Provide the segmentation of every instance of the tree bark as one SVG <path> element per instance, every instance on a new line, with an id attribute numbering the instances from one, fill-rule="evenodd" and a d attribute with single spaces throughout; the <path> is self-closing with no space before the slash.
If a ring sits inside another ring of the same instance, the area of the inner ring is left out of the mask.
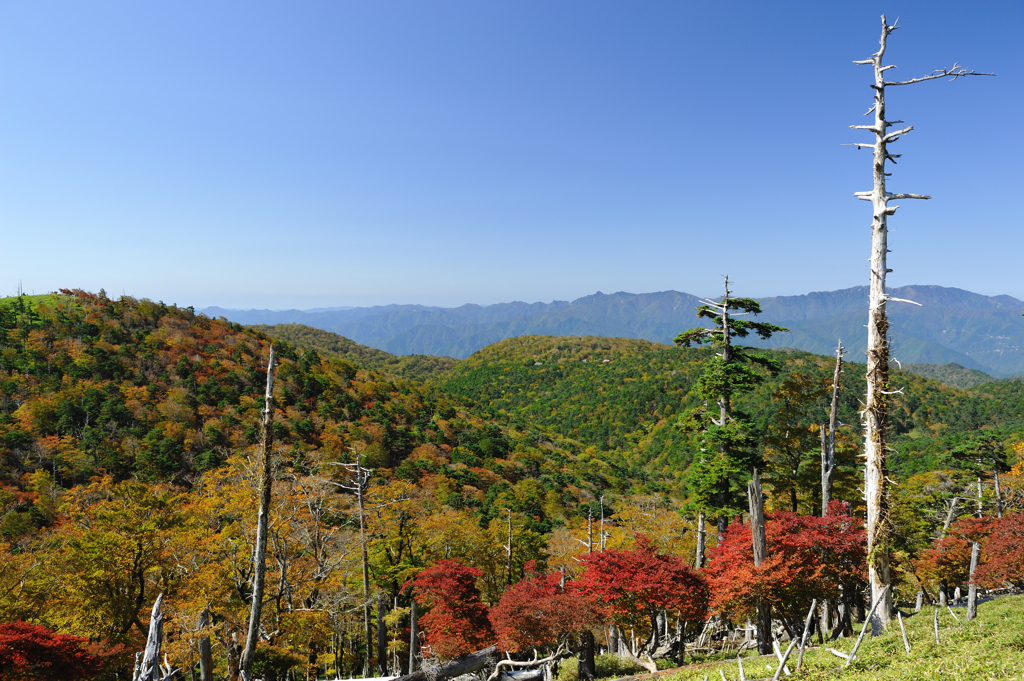
<path id="1" fill-rule="evenodd" d="M 253 594 L 245 646 L 241 655 L 239 672 L 244 681 L 250 681 L 259 632 L 265 583 L 267 538 L 269 527 L 269 517 L 273 476 L 272 464 L 273 434 L 272 423 L 274 411 L 273 394 L 275 363 L 275 351 L 271 345 L 268 362 L 265 401 L 265 408 L 262 421 L 261 444 L 262 463 L 259 481 L 260 500 L 259 504 L 254 562 Z"/>
<path id="2" fill-rule="evenodd" d="M 697 543 L 696 550 L 695 567 L 699 569 L 703 568 L 705 563 L 706 539 L 706 517 L 704 511 L 700 511 L 698 516 L 697 527 Z"/>
<path id="3" fill-rule="evenodd" d="M 935 70 L 929 75 L 904 81 L 885 82 L 885 72 L 894 67 L 882 64 L 888 37 L 898 26 L 888 24 L 883 14 L 880 48 L 871 58 L 854 63 L 872 66 L 874 71 L 874 105 L 867 113 L 875 113 L 873 125 L 856 125 L 851 128 L 871 131 L 875 136 L 874 144 L 854 143 L 859 148 L 872 148 L 873 190 L 854 193 L 857 198 L 871 202 L 873 207 L 867 357 L 867 394 L 862 414 L 864 426 L 865 485 L 868 575 L 872 598 L 872 631 L 876 636 L 891 618 L 892 600 L 889 554 L 891 529 L 888 514 L 888 493 L 886 463 L 887 447 L 886 432 L 889 409 L 889 396 L 896 392 L 889 384 L 889 351 L 887 301 L 895 300 L 886 293 L 887 261 L 887 218 L 895 213 L 898 206 L 888 206 L 890 201 L 908 199 L 931 199 L 928 195 L 888 193 L 886 186 L 886 162 L 899 157 L 888 152 L 888 146 L 913 130 L 912 125 L 891 132 L 887 129 L 903 121 L 886 121 L 885 92 L 887 86 L 899 86 L 948 77 L 952 79 L 970 75 L 989 75 L 966 70 L 957 64 L 951 69 Z"/>
<path id="4" fill-rule="evenodd" d="M 884 76 L 882 60 L 891 28 L 884 19 L 879 51 L 871 58 L 875 73 L 875 122 L 876 142 L 874 146 L 873 171 L 874 186 L 870 196 L 873 207 L 867 358 L 867 395 L 863 413 L 865 446 L 865 496 L 867 508 L 867 533 L 868 579 L 873 604 L 879 597 L 888 599 L 880 608 L 871 609 L 879 613 L 871 625 L 875 636 L 887 625 L 891 608 L 887 587 L 891 581 L 889 563 L 888 491 L 886 473 L 886 431 L 888 414 L 889 360 L 886 280 L 887 270 L 887 237 L 888 195 L 886 189 L 885 165 L 888 155 L 885 142 L 888 124 L 885 119 Z"/>
<path id="5" fill-rule="evenodd" d="M 371 624 L 367 543 L 366 538 L 365 505 L 364 495 L 366 490 L 367 472 L 362 468 L 360 458 L 357 453 L 354 469 L 356 474 L 355 487 L 359 518 L 363 598 L 363 614 L 366 651 L 363 664 L 363 674 L 365 678 L 371 676 L 372 668 L 373 633 Z"/>
<path id="6" fill-rule="evenodd" d="M 620 646 L 620 654 L 641 667 L 652 673 L 657 672 L 657 666 L 653 659 L 645 653 L 642 658 L 634 652 L 628 644 Z M 618 638 L 622 638 L 621 632 Z"/>
<path id="7" fill-rule="evenodd" d="M 751 521 L 753 559 L 755 567 L 759 567 L 767 557 L 767 552 L 763 496 L 760 478 L 755 468 L 752 479 L 748 484 L 748 498 Z M 772 650 L 772 645 L 770 606 L 759 597 L 757 603 L 757 627 L 758 647 L 760 654 L 770 654 Z"/>
<path id="8" fill-rule="evenodd" d="M 978 594 L 977 585 L 975 579 L 975 573 L 978 566 L 980 555 L 980 544 L 973 541 L 969 573 L 968 600 L 966 619 L 969 621 L 975 619 L 977 612 L 977 600 Z M 981 518 L 983 514 L 982 499 L 982 482 L 979 476 L 977 480 L 977 491 L 978 495 L 977 508 L 977 517 Z"/>
<path id="9" fill-rule="evenodd" d="M 589 629 L 582 633 L 582 643 L 578 658 L 578 666 L 577 677 L 579 681 L 593 681 L 596 677 L 595 652 L 595 640 L 593 634 Z"/>
<path id="10" fill-rule="evenodd" d="M 831 405 L 828 426 L 822 428 L 822 466 L 821 477 L 822 489 L 821 493 L 822 503 L 821 514 L 823 518 L 827 515 L 827 509 L 832 497 L 832 493 L 836 469 L 835 454 L 835 435 L 838 424 L 838 400 L 844 348 L 839 341 L 836 351 L 837 355 L 834 373 Z"/>
<path id="11" fill-rule="evenodd" d="M 507 542 L 506 550 L 507 554 L 506 575 L 506 586 L 512 585 L 512 565 L 513 537 L 512 514 L 511 509 L 506 509 L 507 513 Z"/>
<path id="12" fill-rule="evenodd" d="M 415 600 L 412 600 L 410 606 L 410 636 L 409 649 L 408 672 L 411 673 L 416 670 L 416 661 L 418 638 L 417 623 L 417 604 Z"/>
<path id="13" fill-rule="evenodd" d="M 159 681 L 161 677 L 159 668 L 163 629 L 163 615 L 162 610 L 163 594 L 161 593 L 154 603 L 151 614 L 146 645 L 138 675 L 134 681 Z"/>
<path id="14" fill-rule="evenodd" d="M 996 512 L 997 518 L 1002 518 L 1002 498 L 998 467 L 993 469 L 994 488 L 996 507 Z"/>
<path id="15" fill-rule="evenodd" d="M 387 676 L 387 635 L 385 619 L 386 611 L 386 595 L 382 593 L 378 595 L 377 610 L 377 647 L 378 667 L 379 671 L 382 676 Z"/>
<path id="16" fill-rule="evenodd" d="M 199 652 L 200 674 L 201 681 L 213 681 L 213 665 L 211 647 L 209 634 L 200 639 L 199 646 Z M 202 629 L 207 629 L 210 625 L 210 611 L 208 607 L 200 613 L 199 626 Z"/>

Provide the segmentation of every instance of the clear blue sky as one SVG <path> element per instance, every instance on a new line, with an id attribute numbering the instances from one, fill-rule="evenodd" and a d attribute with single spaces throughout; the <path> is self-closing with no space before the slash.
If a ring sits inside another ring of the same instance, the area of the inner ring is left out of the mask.
<path id="1" fill-rule="evenodd" d="M 891 285 L 932 283 L 1024 298 L 1022 255 L 1024 3 L 860 2 L 468 2 L 3 2 L 0 6 L 0 294 L 78 287 L 201 306 L 296 308 L 389 303 L 455 304 L 569 299 L 595 292 L 677 290 L 714 294 L 728 272 L 742 294 L 766 297 L 867 284 L 870 208 L 851 194 L 870 187 L 869 153 L 840 145 L 865 136 L 848 129 L 871 104 L 870 68 L 851 64 L 875 52 L 883 11 L 903 26 L 890 40 L 889 60 L 908 78 L 958 61 L 998 77 L 933 82 L 892 91 L 888 112 L 914 125 L 890 185 L 893 190 L 933 194 L 931 202 L 908 202 L 892 221 Z"/>

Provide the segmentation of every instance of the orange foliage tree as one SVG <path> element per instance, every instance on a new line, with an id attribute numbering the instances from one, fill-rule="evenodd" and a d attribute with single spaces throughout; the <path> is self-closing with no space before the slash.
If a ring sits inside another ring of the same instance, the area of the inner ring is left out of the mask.
<path id="1" fill-rule="evenodd" d="M 847 502 L 832 501 L 827 517 L 803 516 L 788 512 L 777 512 L 766 521 L 768 557 L 759 567 L 754 567 L 750 526 L 735 522 L 728 529 L 722 542 L 711 551 L 712 562 L 707 571 L 712 593 L 712 607 L 718 612 L 731 617 L 745 617 L 753 613 L 758 598 L 767 603 L 793 635 L 814 599 L 836 599 L 852 592 L 862 583 L 865 570 L 865 534 L 859 522 L 850 516 Z"/>

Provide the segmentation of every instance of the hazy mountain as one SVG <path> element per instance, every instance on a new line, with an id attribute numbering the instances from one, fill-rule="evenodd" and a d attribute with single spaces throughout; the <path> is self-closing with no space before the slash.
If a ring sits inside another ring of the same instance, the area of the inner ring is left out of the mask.
<path id="1" fill-rule="evenodd" d="M 669 344 L 677 333 L 697 324 L 693 309 L 700 303 L 696 296 L 674 291 L 641 294 L 600 292 L 569 302 L 534 303 L 514 302 L 486 306 L 466 305 L 455 308 L 397 305 L 330 310 L 289 311 L 205 309 L 203 313 L 244 324 L 297 323 L 338 333 L 355 341 L 399 355 L 430 354 L 463 358 L 496 341 L 524 335 L 633 337 Z M 891 290 L 891 295 L 920 302 L 921 306 L 890 302 L 894 357 L 901 362 L 921 364 L 956 363 L 966 368 L 1003 376 L 1024 374 L 1024 302 L 1008 296 L 989 297 L 959 289 L 934 286 L 909 286 Z M 831 354 L 839 337 L 848 349 L 848 359 L 861 360 L 866 348 L 867 286 L 835 291 L 762 299 L 764 319 L 790 328 L 789 334 L 780 334 L 763 345 L 796 348 L 822 354 Z"/>

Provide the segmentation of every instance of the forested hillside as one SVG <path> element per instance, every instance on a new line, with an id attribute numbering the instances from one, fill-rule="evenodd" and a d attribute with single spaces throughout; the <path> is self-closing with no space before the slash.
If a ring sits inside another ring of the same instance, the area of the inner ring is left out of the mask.
<path id="1" fill-rule="evenodd" d="M 254 325 L 253 328 L 275 338 L 316 351 L 323 357 L 336 358 L 346 360 L 366 369 L 381 371 L 399 377 L 414 380 L 423 381 L 453 367 L 458 361 L 450 357 L 417 354 L 400 356 L 357 343 L 349 339 L 331 332 L 299 324 L 277 324 L 273 325 Z"/>
<path id="2" fill-rule="evenodd" d="M 585 631 L 612 623 L 658 642 L 652 612 L 669 609 L 699 629 L 709 607 L 741 617 L 755 592 L 733 588 L 751 542 L 741 524 L 721 535 L 708 531 L 710 569 L 692 572 L 699 521 L 687 508 L 686 472 L 698 449 L 677 422 L 698 403 L 693 389 L 711 354 L 633 339 L 585 337 L 521 337 L 493 345 L 462 362 L 426 357 L 400 359 L 316 330 L 293 326 L 251 329 L 162 303 L 67 290 L 57 294 L 0 300 L 0 622 L 27 621 L 88 640 L 91 658 L 108 678 L 130 673 L 131 653 L 142 647 L 149 606 L 164 593 L 166 653 L 181 668 L 197 669 L 201 640 L 212 639 L 217 675 L 235 678 L 252 595 L 260 419 L 270 343 L 278 352 L 273 423 L 275 461 L 263 633 L 256 668 L 266 679 L 290 669 L 349 674 L 406 669 L 411 598 L 426 609 L 421 626 L 434 654 L 454 654 L 496 639 L 505 650 L 526 654 L 531 641 L 559 640 L 585 651 Z M 735 413 L 748 415 L 767 484 L 770 541 L 804 571 L 777 570 L 769 577 L 796 583 L 774 607 L 787 614 L 824 594 L 851 593 L 861 584 L 857 410 L 864 368 L 850 363 L 844 376 L 834 514 L 819 517 L 819 434 L 834 360 L 804 352 L 771 350 L 783 369 L 734 403 Z M 958 574 L 929 553 L 952 498 L 970 489 L 976 472 L 968 454 L 983 445 L 1000 454 L 1004 472 L 1017 461 L 1024 432 L 1022 383 L 1007 381 L 961 390 L 908 373 L 893 375 L 900 385 L 891 473 L 898 482 L 891 512 L 897 532 L 895 569 L 907 590 Z M 361 580 L 360 516 L 346 462 L 371 468 L 365 502 L 367 584 Z M 1023 487 L 1019 467 L 1002 478 L 1006 509 L 1016 508 Z M 842 563 L 818 565 L 828 545 Z M 543 631 L 523 612 L 547 612 Z M 212 624 L 200 626 L 200 613 L 209 609 Z"/>
<path id="3" fill-rule="evenodd" d="M 665 476 L 682 476 L 694 449 L 675 425 L 682 412 L 697 405 L 691 391 L 710 350 L 677 348 L 639 340 L 586 337 L 563 338 L 534 336 L 512 339 L 487 347 L 435 379 L 438 388 L 498 419 L 519 418 L 580 441 L 598 451 L 617 451 L 634 464 Z M 963 391 L 909 372 L 893 371 L 893 379 L 903 391 L 896 401 L 893 417 L 896 449 L 889 462 L 894 472 L 905 475 L 958 466 L 948 452 L 969 441 L 994 434 L 1008 443 L 1024 435 L 1024 384 L 1018 381 L 994 382 Z M 811 497 L 819 483 L 816 426 L 827 418 L 834 359 L 799 351 L 772 350 L 768 353 L 783 362 L 783 371 L 737 402 L 739 408 L 752 417 L 761 451 L 770 463 L 773 459 L 773 440 L 780 432 L 801 433 L 797 481 Z M 865 390 L 863 364 L 849 363 L 844 373 L 839 414 L 846 446 L 853 452 L 859 435 L 859 400 Z M 782 456 L 767 473 L 767 480 L 787 487 L 794 478 L 793 455 Z M 853 485 L 854 460 L 844 464 Z"/>
<path id="4" fill-rule="evenodd" d="M 177 619 L 170 630 L 182 632 L 208 603 L 215 608 L 228 638 L 244 625 L 253 523 L 254 470 L 248 462 L 259 436 L 258 420 L 270 340 L 264 333 L 195 315 L 191 310 L 125 297 L 115 300 L 77 290 L 56 295 L 7 299 L 0 306 L 0 454 L 3 458 L 0 533 L 0 620 L 28 618 L 69 633 L 104 640 L 113 656 L 121 643 L 139 646 L 143 605 L 163 591 Z M 369 496 L 385 503 L 371 518 L 373 587 L 396 594 L 406 578 L 440 558 L 456 555 L 487 571 L 481 583 L 495 601 L 505 580 L 522 576 L 526 561 L 555 556 L 544 549 L 548 532 L 593 512 L 602 493 L 610 504 L 655 492 L 661 484 L 614 461 L 581 455 L 577 444 L 539 430 L 481 418 L 438 392 L 340 359 L 323 358 L 316 352 L 276 340 L 278 355 L 274 431 L 279 466 L 274 557 L 281 571 L 273 616 L 282 620 L 281 646 L 308 626 L 357 627 L 357 617 L 335 607 L 356 598 L 358 551 L 353 552 L 352 497 L 334 487 L 344 472 L 330 464 L 358 459 L 374 470 Z M 509 512 L 517 548 L 508 566 L 500 554 Z"/>

